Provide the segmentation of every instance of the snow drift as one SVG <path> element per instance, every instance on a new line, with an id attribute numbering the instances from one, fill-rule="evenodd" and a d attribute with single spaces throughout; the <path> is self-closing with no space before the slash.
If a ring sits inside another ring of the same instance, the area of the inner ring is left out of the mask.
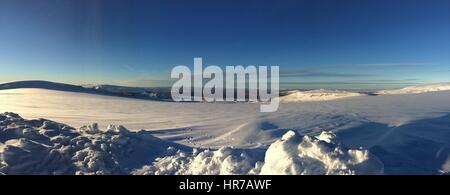
<path id="1" fill-rule="evenodd" d="M 314 137 L 306 136 L 301 136 L 293 131 L 288 131 L 282 138 L 271 145 L 265 153 L 265 158 L 263 162 L 255 161 L 246 151 L 240 151 L 227 147 L 222 148 L 216 151 L 206 150 L 200 153 L 195 148 L 192 155 L 179 151 L 174 155 L 157 159 L 152 165 L 146 166 L 134 172 L 136 174 L 250 174 L 273 175 L 316 175 L 357 174 L 383 174 L 383 164 L 366 150 L 358 149 L 347 149 L 337 144 L 336 135 L 330 132 L 323 132 L 318 136 Z"/>
<path id="2" fill-rule="evenodd" d="M 383 174 L 383 164 L 366 150 L 358 149 L 347 149 L 337 143 L 336 135 L 330 132 L 323 131 L 320 135 L 315 137 L 305 136 L 301 137 L 293 131 L 289 131 L 279 140 L 272 144 L 266 152 L 265 161 L 260 173 L 266 175 L 282 174 L 297 175 L 308 175 L 312 174 L 317 175 L 355 174 Z"/>
<path id="3" fill-rule="evenodd" d="M 82 127 L 77 130 L 69 126 L 44 119 L 34 120 L 26 120 L 13 113 L 0 114 L 0 173 L 7 174 L 127 174 L 134 168 L 153 161 L 156 156 L 163 155 L 167 147 L 174 145 L 163 141 L 152 136 L 145 132 L 131 132 L 121 126 L 109 126 L 106 131 L 99 130 L 96 124 Z"/>
<path id="4" fill-rule="evenodd" d="M 75 129 L 66 125 L 43 119 L 35 120 L 26 120 L 13 113 L 0 114 L 0 174 L 378 174 L 382 173 L 383 165 L 366 150 L 358 149 L 347 149 L 339 145 L 334 134 L 330 132 L 324 132 L 317 137 L 302 136 L 290 131 L 268 148 L 263 162 L 257 161 L 263 158 L 250 150 L 235 149 L 230 147 L 223 147 L 214 151 L 207 149 L 194 148 L 192 152 L 188 152 L 187 147 L 172 143 L 166 142 L 150 135 L 148 131 L 131 132 L 124 127 L 111 125 L 104 132 L 95 124 Z"/>
<path id="5" fill-rule="evenodd" d="M 415 94 L 440 91 L 445 91 L 450 90 L 450 83 L 438 83 L 436 84 L 422 85 L 406 87 L 405 88 L 389 90 L 381 90 L 376 92 L 375 94 Z"/>
<path id="6" fill-rule="evenodd" d="M 282 102 L 305 102 L 322 101 L 326 101 L 345 98 L 358 96 L 362 96 L 363 94 L 355 92 L 351 92 L 338 90 L 326 90 L 322 89 L 318 90 L 302 91 L 295 90 L 287 92 L 287 95 L 279 97 Z"/>
<path id="7" fill-rule="evenodd" d="M 249 154 L 230 147 L 223 147 L 215 151 L 212 151 L 208 149 L 200 152 L 200 149 L 193 149 L 193 153 L 188 153 L 180 151 L 177 151 L 174 155 L 158 158 L 153 164 L 144 166 L 140 169 L 135 170 L 132 174 L 157 175 L 221 175 L 244 174 L 258 174 L 259 172 L 260 162 L 256 162 Z"/>

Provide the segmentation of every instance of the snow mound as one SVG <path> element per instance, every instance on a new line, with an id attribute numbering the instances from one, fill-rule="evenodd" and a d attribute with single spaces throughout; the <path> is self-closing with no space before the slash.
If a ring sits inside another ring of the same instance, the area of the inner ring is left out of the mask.
<path id="1" fill-rule="evenodd" d="M 321 90 L 301 91 L 296 90 L 290 91 L 285 96 L 281 96 L 280 99 L 283 102 L 307 102 L 322 101 L 326 101 L 345 98 L 358 96 L 362 96 L 363 94 L 355 92 L 342 91 L 338 90 L 329 90 L 319 89 Z"/>
<path id="2" fill-rule="evenodd" d="M 169 145 L 163 141 L 152 136 L 145 132 L 131 132 L 121 126 L 116 126 L 110 125 L 106 131 L 99 130 L 97 124 L 82 127 L 78 130 L 66 125 L 43 119 L 35 120 L 25 120 L 18 115 L 13 113 L 0 114 L 0 174 L 112 174 L 128 174 L 131 169 L 150 163 L 158 156 L 163 155 Z"/>
<path id="3" fill-rule="evenodd" d="M 323 132 L 318 136 L 314 137 L 306 136 L 302 137 L 293 131 L 288 131 L 282 138 L 271 145 L 266 152 L 264 162 L 257 162 L 245 152 L 239 152 L 228 147 L 223 147 L 216 151 L 205 150 L 199 153 L 196 148 L 191 155 L 179 151 L 174 155 L 158 159 L 151 165 L 142 167 L 141 169 L 135 170 L 134 174 L 197 174 L 250 174 L 273 175 L 300 174 L 304 175 L 357 174 L 383 174 L 383 164 L 366 150 L 358 149 L 347 149 L 337 144 L 336 135 L 330 132 Z"/>
<path id="4" fill-rule="evenodd" d="M 260 173 L 264 175 L 277 175 L 281 174 L 298 175 L 325 175 L 348 174 L 383 174 L 383 164 L 366 150 L 358 149 L 347 149 L 336 143 L 336 135 L 330 132 L 323 132 L 318 136 L 314 137 L 306 136 L 301 137 L 293 131 L 288 131 L 282 138 L 271 145 L 266 152 L 265 161 Z"/>
<path id="5" fill-rule="evenodd" d="M 174 155 L 156 159 L 156 161 L 151 165 L 145 166 L 140 169 L 135 170 L 132 174 L 157 175 L 225 175 L 248 174 L 255 174 L 259 172 L 255 167 L 254 160 L 246 152 L 240 152 L 230 147 L 223 147 L 215 151 L 205 150 L 201 152 L 197 149 L 193 149 L 192 155 L 184 152 L 178 151 Z M 258 167 L 259 163 L 255 166 Z"/>
<path id="6" fill-rule="evenodd" d="M 442 166 L 440 171 L 438 171 L 442 174 L 444 174 L 449 175 L 450 173 L 450 156 L 448 156 L 446 160 Z"/>
<path id="7" fill-rule="evenodd" d="M 440 91 L 445 91 L 450 90 L 450 83 L 439 83 L 437 84 L 424 85 L 405 87 L 405 88 L 389 90 L 382 90 L 375 93 L 377 94 L 415 94 Z"/>

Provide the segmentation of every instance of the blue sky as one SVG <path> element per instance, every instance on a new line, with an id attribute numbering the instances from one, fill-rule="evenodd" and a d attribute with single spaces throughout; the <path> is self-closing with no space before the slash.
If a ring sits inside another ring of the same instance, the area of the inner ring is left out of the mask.
<path id="1" fill-rule="evenodd" d="M 194 57 L 203 57 L 204 65 L 280 65 L 281 79 L 283 87 L 308 88 L 386 88 L 419 83 L 450 82 L 450 0 L 444 0 L 294 0 L 256 0 L 252 1 L 244 0 L 213 1 L 207 0 L 132 0 L 128 1 L 64 0 L 1 0 L 0 8 L 0 82 L 35 79 L 80 84 L 113 84 L 143 86 L 154 86 L 167 85 L 170 71 L 176 65 L 192 65 Z"/>

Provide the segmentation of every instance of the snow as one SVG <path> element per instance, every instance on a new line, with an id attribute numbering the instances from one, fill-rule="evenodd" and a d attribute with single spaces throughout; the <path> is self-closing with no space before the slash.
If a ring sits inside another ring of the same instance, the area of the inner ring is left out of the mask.
<path id="1" fill-rule="evenodd" d="M 438 83 L 436 84 L 422 85 L 405 87 L 405 88 L 389 90 L 382 90 L 375 93 L 377 94 L 416 94 L 441 91 L 446 91 L 450 90 L 450 83 Z"/>
<path id="2" fill-rule="evenodd" d="M 357 149 L 347 149 L 337 144 L 335 135 L 330 132 L 322 132 L 319 136 L 313 137 L 307 136 L 301 137 L 293 131 L 289 131 L 279 140 L 271 144 L 265 155 L 265 161 L 260 174 L 269 175 L 315 175 L 370 174 L 383 174 L 383 164 L 375 157 L 370 154 L 367 150 Z"/>
<path id="3" fill-rule="evenodd" d="M 85 126 L 77 130 L 69 126 L 44 119 L 34 120 L 25 120 L 18 115 L 13 113 L 0 114 L 0 173 L 7 174 L 125 174 L 129 173 L 131 169 L 143 163 L 148 163 L 158 156 L 165 152 L 166 148 L 176 144 L 168 143 L 152 136 L 144 132 L 131 132 L 121 126 L 109 126 L 106 131 L 99 130 L 96 124 Z"/>
<path id="4" fill-rule="evenodd" d="M 236 150 L 230 147 L 223 147 L 214 151 L 210 150 L 206 150 L 199 152 L 199 149 L 194 149 L 191 154 L 180 151 L 177 151 L 175 155 L 159 158 L 151 165 L 144 166 L 140 169 L 135 170 L 132 174 L 157 175 L 187 175 L 191 174 L 196 175 L 224 175 L 247 174 L 257 174 L 259 171 L 255 165 L 259 165 L 259 162 L 255 162 L 255 159 L 251 158 L 247 153 Z"/>
<path id="5" fill-rule="evenodd" d="M 14 82 L 2 83 L 0 85 L 0 90 L 11 89 L 32 88 L 47 89 L 63 91 L 79 92 L 94 93 L 95 93 L 95 91 L 90 89 L 85 88 L 81 86 L 67 84 L 51 82 L 47 81 L 31 80 L 27 81 L 18 81 Z"/>
<path id="6" fill-rule="evenodd" d="M 0 90 L 0 112 L 15 112 L 28 119 L 44 118 L 66 124 L 82 137 L 101 137 L 99 133 L 89 134 L 92 129 L 108 129 L 109 124 L 123 125 L 131 132 L 153 137 L 156 143 L 165 143 L 164 147 L 158 147 L 153 155 L 131 155 L 126 163 L 120 162 L 118 168 L 126 173 L 140 170 L 145 173 L 144 166 L 152 167 L 155 162 L 170 162 L 170 156 L 177 156 L 177 151 L 184 153 L 186 161 L 177 161 L 179 166 L 186 166 L 202 152 L 211 159 L 226 159 L 226 155 L 221 157 L 217 152 L 224 147 L 230 148 L 232 152 L 228 155 L 233 162 L 221 169 L 222 164 L 214 164 L 215 160 L 207 161 L 215 171 L 232 174 L 239 172 L 258 174 L 264 164 L 265 154 L 269 147 L 290 130 L 302 135 L 340 146 L 346 155 L 336 159 L 348 158 L 348 148 L 358 151 L 361 147 L 370 152 L 369 161 L 372 155 L 384 164 L 384 174 L 439 174 L 448 173 L 450 149 L 450 91 L 437 91 L 432 93 L 377 95 L 363 95 L 326 101 L 292 102 L 281 102 L 278 112 L 272 113 L 259 113 L 259 103 L 184 103 L 153 101 L 66 91 L 23 88 L 19 89 Z M 184 173 L 192 173 L 194 169 L 186 168 L 162 170 L 152 168 L 148 173 L 159 171 L 159 174 Z M 19 144 L 20 135 L 8 142 L 0 141 L 0 150 L 4 150 L 7 144 Z M 236 171 L 231 164 L 238 164 L 242 161 L 249 164 L 244 170 Z M 74 164 L 68 173 L 90 173 L 94 172 L 78 170 Z M 324 129 L 338 136 L 337 140 L 330 134 L 320 134 Z M 150 152 L 136 143 L 137 151 Z M 97 122 L 97 127 L 79 127 Z M 40 127 L 36 126 L 31 129 L 23 130 L 24 134 Z M 101 158 L 91 153 L 86 152 L 86 156 Z M 352 167 L 353 173 L 360 174 L 359 169 Z M 48 147 L 49 141 L 39 142 Z M 158 157 L 168 161 L 155 161 Z M 241 157 L 242 152 L 247 157 Z M 296 151 L 299 155 L 304 153 Z M 73 164 L 71 159 L 68 164 Z M 197 148 L 197 152 L 192 151 Z"/>
<path id="7" fill-rule="evenodd" d="M 70 92 L 74 92 L 90 94 L 95 94 L 108 96 L 125 97 L 137 99 L 142 99 L 164 101 L 171 101 L 170 93 L 169 89 L 161 88 L 155 88 L 133 87 L 120 86 L 110 85 L 86 85 L 80 86 L 68 84 L 58 83 L 46 81 L 32 80 L 26 81 L 20 81 L 5 83 L 0 83 L 0 90 L 15 89 L 43 89 L 61 91 Z"/>
<path id="8" fill-rule="evenodd" d="M 69 126 L 44 119 L 34 120 L 26 120 L 14 113 L 0 114 L 0 174 L 158 174 L 193 174 L 197 175 L 238 174 L 366 174 L 375 174 L 382 173 L 382 164 L 373 157 L 369 158 L 368 150 L 347 150 L 330 142 L 336 138 L 333 133 L 325 132 L 316 138 L 305 136 L 302 143 L 295 141 L 301 138 L 292 131 L 287 132 L 282 138 L 271 145 L 266 153 L 265 162 L 256 162 L 248 153 L 229 147 L 223 147 L 215 151 L 207 149 L 200 152 L 200 148 L 194 148 L 192 153 L 187 153 L 181 146 L 167 143 L 144 132 L 131 132 L 124 127 L 111 125 L 104 131 L 100 130 L 97 124 L 82 127 L 77 130 Z M 181 148 L 173 155 L 167 155 L 176 150 L 176 147 Z M 325 138 L 325 142 L 317 138 Z"/>
<path id="9" fill-rule="evenodd" d="M 360 149 L 347 149 L 341 146 L 334 133 L 323 131 L 319 136 L 313 137 L 305 135 L 303 137 L 293 131 L 288 131 L 282 138 L 274 142 L 265 153 L 265 159 L 262 161 L 257 161 L 248 154 L 249 151 L 242 151 L 227 147 L 223 147 L 215 151 L 207 150 L 200 152 L 196 149 L 190 154 L 184 152 L 178 151 L 174 155 L 156 159 L 152 165 L 145 166 L 135 171 L 134 174 L 155 174 L 159 175 L 174 174 L 214 175 L 221 174 L 246 174 L 277 175 L 316 175 L 367 174 L 383 174 L 383 164 L 366 150 Z"/>
<path id="10" fill-rule="evenodd" d="M 285 96 L 281 96 L 280 100 L 284 102 L 304 102 L 327 101 L 347 98 L 351 97 L 364 96 L 365 94 L 357 92 L 352 92 L 340 90 L 330 90 L 320 89 L 318 90 L 313 90 L 305 91 L 295 90 L 287 91 Z M 415 86 L 411 86 L 399 89 L 382 90 L 374 92 L 373 94 L 381 95 L 390 94 L 416 94 L 441 91 L 446 91 L 450 90 L 450 83 L 434 83 L 436 84 L 419 85 Z"/>
<path id="11" fill-rule="evenodd" d="M 283 96 L 280 97 L 280 100 L 284 102 L 306 102 L 323 101 L 327 101 L 345 98 L 358 96 L 362 96 L 363 94 L 355 92 L 342 91 L 338 90 L 327 90 L 322 89 L 318 90 L 302 91 L 295 90 L 287 92 L 287 95 Z"/>
<path id="12" fill-rule="evenodd" d="M 443 174 L 450 174 L 450 155 L 442 166 L 440 172 Z"/>

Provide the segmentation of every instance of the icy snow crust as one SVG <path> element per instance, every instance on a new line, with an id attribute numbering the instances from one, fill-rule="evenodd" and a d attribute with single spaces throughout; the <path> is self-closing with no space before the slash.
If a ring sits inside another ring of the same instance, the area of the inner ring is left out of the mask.
<path id="1" fill-rule="evenodd" d="M 194 148 L 191 153 L 183 146 L 166 142 L 150 135 L 144 131 L 132 132 L 121 126 L 110 126 L 104 131 L 100 130 L 96 124 L 82 127 L 78 129 L 59 123 L 43 119 L 35 120 L 26 120 L 14 113 L 0 114 L 0 174 L 381 174 L 383 170 L 383 164 L 366 150 L 358 149 L 347 149 L 337 143 L 336 136 L 330 132 L 323 132 L 318 137 L 301 136 L 292 131 L 287 132 L 282 138 L 271 145 L 267 151 L 263 162 L 257 161 L 262 157 L 252 154 L 251 150 L 245 151 L 228 147 L 223 147 L 217 150 L 200 149 Z"/>

